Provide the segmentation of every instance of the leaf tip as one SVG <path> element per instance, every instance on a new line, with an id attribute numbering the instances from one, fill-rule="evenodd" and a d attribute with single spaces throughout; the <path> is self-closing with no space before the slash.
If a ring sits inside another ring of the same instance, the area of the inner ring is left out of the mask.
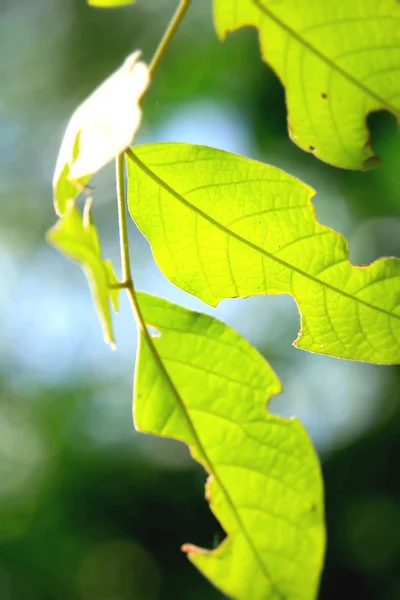
<path id="1" fill-rule="evenodd" d="M 115 351 L 117 348 L 116 344 L 114 339 L 105 339 L 105 342 L 108 344 L 112 351 Z"/>
<path id="2" fill-rule="evenodd" d="M 381 165 L 381 160 L 379 156 L 373 155 L 371 156 L 370 156 L 364 161 L 362 169 L 363 172 L 367 172 L 372 170 L 376 168 Z"/>
<path id="3" fill-rule="evenodd" d="M 201 554 L 202 555 L 207 555 L 211 552 L 209 550 L 202 548 L 193 544 L 187 543 L 186 543 L 181 546 L 181 551 L 188 555 L 189 559 L 193 556 Z"/>

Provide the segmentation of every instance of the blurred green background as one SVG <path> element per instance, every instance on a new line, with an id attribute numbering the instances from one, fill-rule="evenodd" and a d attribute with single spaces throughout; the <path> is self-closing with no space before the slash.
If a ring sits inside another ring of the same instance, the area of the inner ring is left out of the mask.
<path id="1" fill-rule="evenodd" d="M 113 353 L 105 346 L 82 271 L 45 244 L 44 233 L 55 221 L 51 198 L 51 182 L 56 156 L 66 122 L 76 105 L 136 48 L 142 48 L 144 59 L 149 60 L 178 0 L 140 0 L 132 7 L 110 11 L 86 7 L 85 0 L 0 0 L 0 191 L 1 338 L 0 347 L 0 600 L 214 600 L 222 598 L 188 563 L 179 546 L 186 541 L 212 548 L 224 537 L 204 498 L 205 474 L 180 444 L 135 433 L 131 418 L 132 380 L 136 340 L 135 326 L 125 299 L 115 322 L 118 350 Z M 284 393 L 272 401 L 271 410 L 286 415 L 297 414 L 307 426 L 323 461 L 327 503 L 328 549 L 320 596 L 324 600 L 342 597 L 387 600 L 400 599 L 399 369 L 348 362 L 306 353 L 291 346 L 300 326 L 295 302 L 288 296 L 223 301 L 215 311 L 176 288 L 159 273 L 147 243 L 131 223 L 130 231 L 134 274 L 138 287 L 193 308 L 214 314 L 242 333 L 264 353 L 284 384 Z M 255 31 L 244 30 L 219 43 L 213 30 L 211 0 L 195 0 L 144 102 L 144 122 L 136 142 L 187 141 L 219 147 L 279 166 L 312 185 L 318 192 L 314 202 L 319 220 L 347 235 L 352 262 L 367 263 L 378 257 L 400 254 L 399 140 L 394 119 L 384 112 L 368 118 L 375 150 L 382 158 L 382 166 L 368 173 L 353 173 L 332 168 L 300 150 L 288 139 L 283 89 L 275 76 L 260 62 Z M 94 213 L 107 255 L 119 266 L 113 166 L 96 176 Z"/>

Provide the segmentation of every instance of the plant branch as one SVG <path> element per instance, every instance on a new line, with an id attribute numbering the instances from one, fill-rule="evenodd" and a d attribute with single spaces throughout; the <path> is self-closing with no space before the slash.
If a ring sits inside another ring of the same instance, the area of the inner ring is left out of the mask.
<path id="1" fill-rule="evenodd" d="M 179 26 L 190 4 L 191 0 L 181 0 L 179 5 L 175 13 L 172 18 L 168 27 L 156 51 L 149 68 L 151 79 L 165 54 L 167 49 Z"/>
<path id="2" fill-rule="evenodd" d="M 152 341 L 147 330 L 136 296 L 131 273 L 129 249 L 129 244 L 127 224 L 126 197 L 125 174 L 125 152 L 119 155 L 116 160 L 117 197 L 119 234 L 122 276 L 122 282 L 111 286 L 114 289 L 126 289 L 131 307 L 135 317 L 139 330 L 144 333 L 151 345 Z M 156 51 L 149 68 L 150 76 L 153 77 L 186 12 L 189 7 L 191 0 L 181 0 L 179 5 L 171 20 L 163 37 Z M 128 148 L 126 152 L 130 152 Z"/>
<path id="3" fill-rule="evenodd" d="M 131 307 L 137 323 L 138 329 L 143 332 L 148 332 L 136 298 L 133 282 L 131 274 L 127 222 L 126 200 L 125 177 L 125 155 L 122 153 L 117 157 L 116 162 L 117 196 L 119 233 L 122 274 L 123 281 L 119 284 L 113 287 L 117 289 L 126 289 Z"/>
<path id="4" fill-rule="evenodd" d="M 123 153 L 117 157 L 116 162 L 117 199 L 120 248 L 122 275 L 123 282 L 122 282 L 121 287 L 127 287 L 127 285 L 131 280 L 130 260 L 129 251 L 129 246 L 127 226 L 126 209 L 125 170 L 125 157 Z"/>

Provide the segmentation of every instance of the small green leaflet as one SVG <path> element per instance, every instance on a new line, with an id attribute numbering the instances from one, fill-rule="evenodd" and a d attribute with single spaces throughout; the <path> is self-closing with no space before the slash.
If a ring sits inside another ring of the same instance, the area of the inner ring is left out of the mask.
<path id="1" fill-rule="evenodd" d="M 97 7 L 112 8 L 121 6 L 125 6 L 133 3 L 136 0 L 88 0 L 89 5 Z"/>
<path id="2" fill-rule="evenodd" d="M 102 261 L 101 250 L 97 231 L 92 221 L 90 213 L 91 199 L 86 202 L 83 218 L 75 205 L 75 201 L 71 200 L 67 203 L 64 214 L 55 225 L 47 234 L 47 241 L 70 259 L 79 263 L 82 267 L 88 280 L 91 290 L 94 303 L 103 329 L 104 339 L 111 347 L 115 347 L 110 307 L 110 299 L 115 310 L 118 310 L 118 299 L 119 289 L 110 287 L 119 283 L 115 275 L 110 261 Z"/>
<path id="3" fill-rule="evenodd" d="M 53 184 L 53 200 L 55 211 L 59 216 L 64 215 L 69 200 L 78 198 L 77 197 L 84 189 L 91 176 L 91 175 L 86 176 L 78 180 L 71 181 L 69 177 L 70 170 L 70 166 L 66 161 L 62 168 L 57 169 L 54 175 Z M 78 130 L 74 139 L 72 156 L 75 161 L 78 156 L 80 147 L 80 133 Z"/>
<path id="4" fill-rule="evenodd" d="M 137 297 L 141 330 L 136 370 L 134 415 L 137 428 L 142 431 L 180 440 L 189 445 L 193 456 L 211 474 L 205 491 L 211 508 L 229 536 L 215 550 L 209 551 L 187 544 L 183 548 L 200 571 L 225 593 L 238 600 L 312 600 L 316 597 L 325 546 L 325 540 L 322 480 L 318 460 L 307 434 L 297 418 L 284 419 L 265 412 L 266 401 L 282 390 L 278 379 L 261 355 L 237 333 L 214 318 L 188 310 L 147 294 L 139 293 Z M 154 338 L 150 333 L 154 327 L 158 332 Z"/>
<path id="5" fill-rule="evenodd" d="M 223 40 L 228 32 L 250 25 L 258 28 L 262 57 L 270 65 L 285 86 L 290 137 L 302 148 L 313 153 L 321 159 L 336 166 L 351 169 L 366 169 L 378 162 L 372 151 L 365 121 L 367 114 L 377 110 L 389 110 L 400 120 L 400 3 L 395 0 L 349 0 L 343 1 L 299 0 L 214 0 L 215 25 L 219 36 Z"/>
<path id="6" fill-rule="evenodd" d="M 343 236 L 316 222 L 314 210 L 310 200 L 314 191 L 302 182 L 276 168 L 216 149 L 179 143 L 144 145 L 128 152 L 129 207 L 133 219 L 150 242 L 157 262 L 163 272 L 176 285 L 214 306 L 222 299 L 260 294 L 291 294 L 295 299 L 302 317 L 301 332 L 295 344 L 302 349 L 349 359 L 388 364 L 400 362 L 400 260 L 383 258 L 366 267 L 352 266 L 348 259 L 348 246 Z"/>

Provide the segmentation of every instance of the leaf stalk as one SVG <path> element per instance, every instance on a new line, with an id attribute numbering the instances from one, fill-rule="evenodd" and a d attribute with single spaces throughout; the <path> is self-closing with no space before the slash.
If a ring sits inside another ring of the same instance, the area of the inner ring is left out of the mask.
<path id="1" fill-rule="evenodd" d="M 171 20 L 165 33 L 156 51 L 149 67 L 150 77 L 152 78 L 164 56 L 185 14 L 189 7 L 191 0 L 181 0 L 179 5 Z"/>
<path id="2" fill-rule="evenodd" d="M 126 209 L 125 163 L 125 157 L 123 153 L 116 158 L 116 172 L 117 194 L 118 216 L 120 251 L 121 258 L 122 280 L 121 287 L 126 287 L 126 285 L 131 279 L 131 274 L 129 248 L 129 243 L 127 226 Z"/>
<path id="3" fill-rule="evenodd" d="M 128 294 L 131 306 L 140 330 L 147 332 L 136 298 L 131 272 L 130 262 L 128 230 L 127 225 L 126 202 L 125 169 L 125 152 L 117 156 L 116 164 L 117 200 L 120 249 L 122 277 L 122 281 L 118 284 L 110 286 L 113 289 L 126 289 Z M 181 0 L 160 42 L 149 67 L 150 75 L 152 77 L 159 66 L 192 0 Z"/>

